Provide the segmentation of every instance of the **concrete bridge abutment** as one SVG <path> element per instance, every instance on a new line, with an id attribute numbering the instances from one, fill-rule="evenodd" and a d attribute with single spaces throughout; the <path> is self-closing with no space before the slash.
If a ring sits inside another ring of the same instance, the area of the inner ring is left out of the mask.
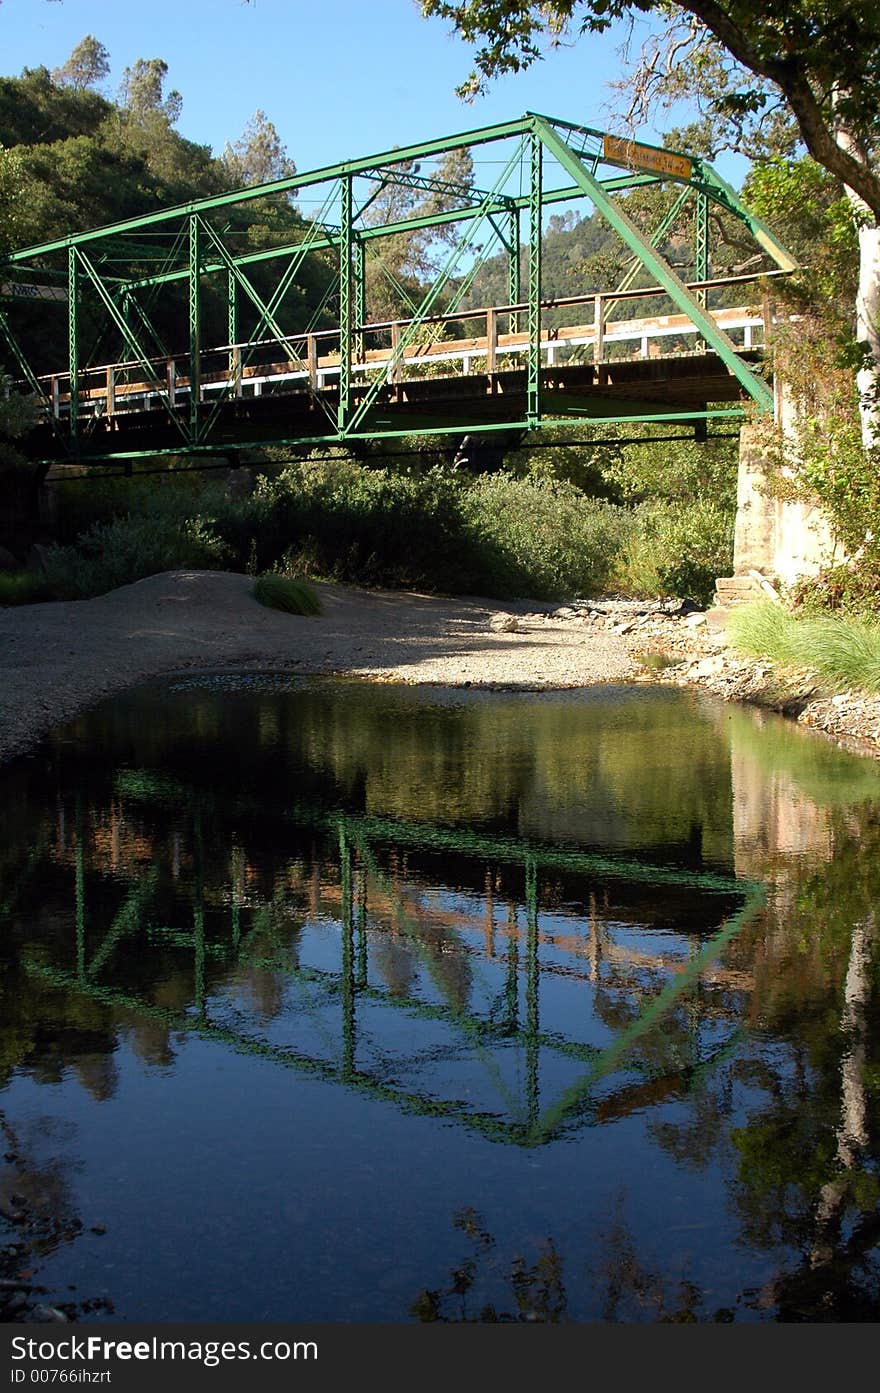
<path id="1" fill-rule="evenodd" d="M 761 588 L 758 575 L 775 584 L 787 586 L 801 578 L 815 575 L 823 568 L 844 558 L 840 545 L 835 539 L 828 517 L 821 507 L 799 499 L 780 497 L 772 481 L 778 474 L 778 462 L 774 457 L 776 445 L 766 425 L 747 423 L 742 427 L 739 450 L 733 568 L 734 576 L 718 579 L 718 602 L 727 605 L 754 598 Z M 794 413 L 786 394 L 778 391 L 776 418 L 784 434 L 794 432 Z"/>

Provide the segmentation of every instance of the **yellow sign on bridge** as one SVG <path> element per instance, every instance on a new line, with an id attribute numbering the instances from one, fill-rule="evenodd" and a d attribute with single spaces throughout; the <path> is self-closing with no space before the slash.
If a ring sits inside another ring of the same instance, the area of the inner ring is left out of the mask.
<path id="1" fill-rule="evenodd" d="M 627 139 L 606 134 L 603 138 L 603 157 L 612 162 L 686 179 L 692 176 L 692 161 L 684 156 L 645 145 Z"/>

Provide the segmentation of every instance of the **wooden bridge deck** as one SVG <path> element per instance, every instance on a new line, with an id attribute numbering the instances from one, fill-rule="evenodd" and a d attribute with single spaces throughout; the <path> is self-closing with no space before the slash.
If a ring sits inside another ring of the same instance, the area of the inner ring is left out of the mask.
<path id="1" fill-rule="evenodd" d="M 419 325 L 421 341 L 408 342 L 408 321 L 364 325 L 357 330 L 350 405 L 354 413 L 380 378 L 382 385 L 359 424 L 358 435 L 516 428 L 526 421 L 529 335 L 518 327 L 524 306 L 504 306 L 437 317 Z M 541 329 L 539 374 L 542 416 L 547 419 L 612 420 L 704 414 L 709 403 L 740 403 L 744 389 L 715 352 L 708 352 L 688 316 L 680 313 L 608 320 L 607 313 L 618 301 L 657 293 L 643 290 L 545 303 L 544 310 L 592 306 L 592 321 Z M 200 362 L 197 415 L 202 427 L 202 452 L 232 453 L 240 447 L 277 442 L 294 444 L 335 438 L 339 397 L 339 330 L 330 330 L 256 343 L 224 345 L 207 351 Z M 80 371 L 77 428 L 79 457 L 98 461 L 150 453 L 186 452 L 178 422 L 192 417 L 187 357 L 108 363 Z M 39 380 L 44 394 L 41 416 L 26 445 L 34 457 L 60 461 L 70 458 L 70 379 L 53 374 Z M 746 305 L 710 310 L 713 319 L 737 344 L 739 355 L 751 363 L 760 358 L 766 335 L 765 315 Z M 482 321 L 484 332 L 465 338 L 444 337 L 448 320 Z"/>

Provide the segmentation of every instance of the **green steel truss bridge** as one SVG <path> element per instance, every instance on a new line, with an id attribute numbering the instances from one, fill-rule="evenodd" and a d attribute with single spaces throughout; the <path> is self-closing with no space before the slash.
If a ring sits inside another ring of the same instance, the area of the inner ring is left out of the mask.
<path id="1" fill-rule="evenodd" d="M 158 211 L 18 251 L 0 265 L 0 346 L 18 389 L 37 398 L 37 423 L 24 446 L 41 463 L 125 461 L 167 455 L 239 457 L 239 449 L 269 443 L 294 448 L 401 437 L 527 431 L 572 422 L 678 421 L 705 432 L 707 419 L 773 410 L 773 395 L 759 368 L 769 315 L 769 278 L 795 269 L 792 256 L 705 161 L 530 112 L 520 119 L 404 147 Z M 550 211 L 589 202 L 620 241 L 630 265 L 615 285 L 550 299 L 542 285 L 542 232 Z M 422 297 L 399 321 L 369 319 L 368 288 L 371 261 L 382 267 L 383 243 L 411 235 L 437 238 L 445 256 Z M 748 275 L 710 278 L 709 229 L 713 209 L 736 217 L 754 244 Z M 500 250 L 507 253 L 506 302 L 475 308 L 467 296 L 482 265 Z M 298 240 L 274 246 L 265 229 L 267 200 L 295 197 L 304 213 Z M 652 230 L 637 226 L 618 194 L 661 183 L 673 192 Z M 28 347 L 34 316 L 56 315 L 67 355 L 47 372 Z M 306 259 L 318 255 L 331 283 L 304 330 L 301 282 Z M 470 151 L 477 174 L 473 186 L 440 178 L 439 161 L 453 151 Z M 402 215 L 379 216 L 377 207 L 393 208 L 393 189 L 406 191 Z M 685 260 L 676 267 L 660 249 L 669 245 Z"/>

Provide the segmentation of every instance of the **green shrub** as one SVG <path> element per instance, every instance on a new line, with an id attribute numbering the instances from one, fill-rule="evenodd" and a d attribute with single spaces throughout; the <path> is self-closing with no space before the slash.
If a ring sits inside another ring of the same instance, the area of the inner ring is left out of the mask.
<path id="1" fill-rule="evenodd" d="M 732 563 L 733 539 L 733 516 L 728 507 L 698 499 L 690 504 L 665 502 L 643 504 L 632 513 L 629 534 L 613 568 L 614 587 L 623 593 L 639 597 L 662 596 L 689 597 L 704 605 L 711 603 L 717 576 L 729 573 Z"/>
<path id="2" fill-rule="evenodd" d="M 321 614 L 321 603 L 314 589 L 301 579 L 288 577 L 275 573 L 267 573 L 257 578 L 254 584 L 253 593 L 258 602 L 266 606 L 291 614 L 308 616 Z"/>
<path id="3" fill-rule="evenodd" d="M 45 576 L 26 571 L 7 573 L 0 573 L 0 606 L 14 606 L 44 601 L 53 598 L 52 586 Z"/>
<path id="4" fill-rule="evenodd" d="M 96 595 L 160 572 L 183 568 L 216 569 L 227 556 L 227 548 L 204 518 L 173 519 L 155 515 L 121 518 L 94 527 L 73 545 L 49 548 L 46 558 L 46 574 L 52 589 L 60 596 L 78 598 Z"/>
<path id="5" fill-rule="evenodd" d="M 764 658 L 784 666 L 812 668 L 821 674 L 831 688 L 842 690 L 858 686 L 872 692 L 880 692 L 880 624 L 834 617 L 796 618 L 780 605 L 768 600 L 732 611 L 728 623 L 727 630 L 734 649 L 746 655 Z"/>
<path id="6" fill-rule="evenodd" d="M 802 578 L 792 587 L 789 597 L 795 608 L 807 616 L 841 611 L 858 618 L 875 619 L 880 612 L 880 573 L 875 562 L 871 565 L 871 558 L 863 557 L 861 565 L 841 564 L 827 568 L 815 576 Z"/>
<path id="7" fill-rule="evenodd" d="M 276 474 L 259 476 L 250 496 L 235 496 L 223 484 L 172 484 L 154 490 L 152 481 L 137 484 L 142 493 L 127 495 L 136 511 L 92 526 L 74 545 L 54 548 L 49 557 L 50 581 L 62 595 L 93 595 L 165 569 L 226 566 L 255 576 L 272 570 L 371 586 L 548 599 L 620 589 L 639 596 L 678 594 L 708 600 L 716 575 L 729 571 L 732 520 L 724 505 L 704 503 L 622 505 L 590 497 L 572 483 L 550 477 L 517 477 L 506 472 L 473 477 L 442 463 L 410 468 L 399 463 L 371 468 L 344 456 L 329 460 L 297 461 Z"/>
<path id="8" fill-rule="evenodd" d="M 569 482 L 511 477 L 503 473 L 478 478 L 462 497 L 463 523 L 484 569 L 478 587 L 492 594 L 552 599 L 563 595 L 594 595 L 607 587 L 613 559 L 626 538 L 630 520 L 626 510 L 607 502 L 591 499 Z"/>

